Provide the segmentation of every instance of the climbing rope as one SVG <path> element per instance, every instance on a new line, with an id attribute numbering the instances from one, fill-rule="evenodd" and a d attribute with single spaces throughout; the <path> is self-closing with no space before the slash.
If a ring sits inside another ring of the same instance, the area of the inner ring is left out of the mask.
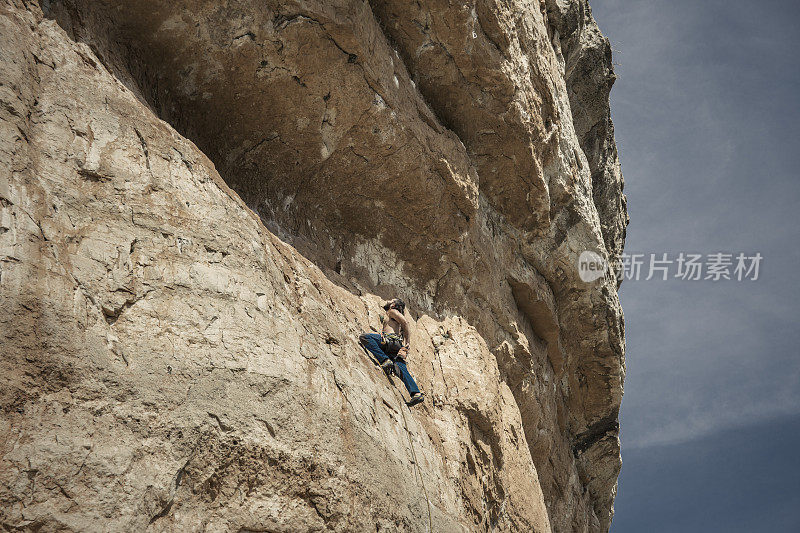
<path id="1" fill-rule="evenodd" d="M 394 380 L 388 379 L 392 385 L 392 389 L 399 398 L 401 405 L 400 409 L 412 454 L 412 457 L 416 468 L 416 472 L 419 478 L 427 504 L 428 517 L 429 523 L 429 533 L 433 533 L 431 507 L 430 501 L 416 454 L 414 445 L 412 440 L 404 410 L 402 405 L 405 404 L 402 394 L 394 382 Z M 375 364 L 377 362 L 369 351 L 364 346 L 359 343 L 359 345 Z"/>
<path id="2" fill-rule="evenodd" d="M 403 419 L 405 428 L 409 442 L 412 454 L 412 456 L 421 485 L 426 499 L 429 523 L 429 532 L 433 533 L 432 523 L 431 506 L 418 460 L 415 451 L 414 445 L 408 427 L 407 421 L 403 407 L 401 405 L 400 410 Z M 400 395 L 400 399 L 401 403 L 404 403 L 402 395 L 392 380 L 392 383 L 394 392 L 398 395 Z"/>

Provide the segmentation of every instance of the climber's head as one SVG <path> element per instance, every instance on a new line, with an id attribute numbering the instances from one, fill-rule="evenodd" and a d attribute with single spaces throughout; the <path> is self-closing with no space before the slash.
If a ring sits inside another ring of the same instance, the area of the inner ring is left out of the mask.
<path id="1" fill-rule="evenodd" d="M 405 309 L 406 303 L 405 305 L 404 301 L 398 298 L 393 299 L 388 301 L 383 307 L 386 311 L 393 308 L 403 314 Z"/>

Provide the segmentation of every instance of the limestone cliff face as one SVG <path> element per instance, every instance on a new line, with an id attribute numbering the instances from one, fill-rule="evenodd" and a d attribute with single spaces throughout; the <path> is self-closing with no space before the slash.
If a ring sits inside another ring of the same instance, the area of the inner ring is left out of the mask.
<path id="1" fill-rule="evenodd" d="M 584 0 L 368 1 L 71 0 L 57 1 L 3 0 L 0 4 L 0 393 L 0 517 L 4 528 L 43 531 L 608 531 L 620 461 L 617 419 L 624 377 L 624 328 L 613 277 L 585 283 L 578 278 L 577 256 L 588 249 L 611 259 L 622 251 L 627 215 L 607 99 L 614 78 L 609 49 Z M 379 304 L 395 294 L 407 300 L 414 333 L 408 364 L 428 399 L 412 410 L 356 343 L 359 332 L 378 327 Z"/>

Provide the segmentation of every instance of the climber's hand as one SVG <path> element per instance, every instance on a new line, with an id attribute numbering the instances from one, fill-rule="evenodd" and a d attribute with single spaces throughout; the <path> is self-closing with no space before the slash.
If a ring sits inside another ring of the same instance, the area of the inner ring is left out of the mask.
<path id="1" fill-rule="evenodd" d="M 398 351 L 397 356 L 398 356 L 404 359 L 405 359 L 408 353 L 408 347 L 404 346 Z"/>

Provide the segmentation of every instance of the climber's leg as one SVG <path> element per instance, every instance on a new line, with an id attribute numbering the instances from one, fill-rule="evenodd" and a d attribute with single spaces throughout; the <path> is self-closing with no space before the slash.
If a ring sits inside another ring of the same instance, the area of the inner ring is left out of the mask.
<path id="1" fill-rule="evenodd" d="M 406 363 L 399 357 L 395 359 L 395 365 L 400 375 L 401 380 L 402 380 L 408 391 L 412 396 L 420 392 L 418 387 L 415 381 L 409 372 Z"/>
<path id="2" fill-rule="evenodd" d="M 381 334 L 372 334 L 362 333 L 359 338 L 359 342 L 378 359 L 379 364 L 381 364 L 390 359 L 383 351 L 380 346 L 381 340 Z"/>

